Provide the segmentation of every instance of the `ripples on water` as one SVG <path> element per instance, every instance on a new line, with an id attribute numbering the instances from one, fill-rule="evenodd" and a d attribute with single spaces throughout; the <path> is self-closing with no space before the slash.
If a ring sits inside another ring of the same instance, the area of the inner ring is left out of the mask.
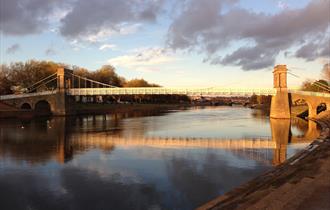
<path id="1" fill-rule="evenodd" d="M 284 137 L 284 142 L 274 142 L 279 136 L 271 135 L 281 124 L 274 122 L 270 123 L 269 118 L 254 110 L 239 108 L 218 107 L 205 109 L 193 108 L 179 112 L 174 111 L 163 113 L 146 113 L 140 112 L 125 114 L 73 117 L 75 118 L 55 118 L 30 121 L 4 120 L 0 121 L 0 209 L 171 209 L 192 209 L 226 192 L 273 167 L 303 148 L 317 133 L 316 126 L 296 119 L 292 122 L 291 137 Z"/>

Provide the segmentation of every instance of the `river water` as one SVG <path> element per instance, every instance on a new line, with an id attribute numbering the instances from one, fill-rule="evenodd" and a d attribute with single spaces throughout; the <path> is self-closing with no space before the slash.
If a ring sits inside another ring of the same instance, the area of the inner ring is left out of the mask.
<path id="1" fill-rule="evenodd" d="M 29 121 L 13 120 L 0 120 L 0 209 L 75 209 L 79 210 L 88 209 L 193 209 L 216 197 L 265 172 L 304 148 L 318 133 L 316 125 L 299 120 L 283 121 L 272 121 L 260 111 L 239 107 L 215 107 L 211 108 L 191 108 L 183 110 L 140 112 L 121 114 L 42 119 Z"/>

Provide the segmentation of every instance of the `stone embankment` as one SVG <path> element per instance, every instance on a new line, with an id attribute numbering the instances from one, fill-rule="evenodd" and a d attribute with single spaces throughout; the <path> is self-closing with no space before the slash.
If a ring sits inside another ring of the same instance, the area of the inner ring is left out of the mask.
<path id="1" fill-rule="evenodd" d="M 33 112 L 26 110 L 21 110 L 8 105 L 1 102 L 0 103 L 0 119 L 3 118 L 18 118 L 31 117 L 33 116 Z"/>
<path id="2" fill-rule="evenodd" d="M 320 137 L 303 150 L 274 169 L 223 195 L 198 208 L 199 210 L 220 209 L 224 209 L 228 210 L 233 209 L 261 209 L 278 210 L 282 209 L 289 210 L 293 209 L 308 210 L 330 209 L 330 112 L 323 112 L 317 119 L 313 119 L 320 125 L 322 129 Z"/>

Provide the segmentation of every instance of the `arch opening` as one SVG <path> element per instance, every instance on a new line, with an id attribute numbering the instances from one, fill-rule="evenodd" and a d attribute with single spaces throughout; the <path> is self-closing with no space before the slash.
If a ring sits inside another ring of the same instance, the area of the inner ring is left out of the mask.
<path id="1" fill-rule="evenodd" d="M 50 105 L 46 100 L 41 100 L 43 101 L 38 101 L 35 106 L 35 114 L 38 116 L 47 116 L 52 114 L 51 110 L 51 106 Z"/>
<path id="2" fill-rule="evenodd" d="M 309 110 L 310 106 L 309 105 L 305 99 L 295 99 L 297 100 L 293 100 L 291 106 L 291 115 L 299 117 L 305 119 L 307 118 L 309 114 Z"/>
<path id="3" fill-rule="evenodd" d="M 321 113 L 322 112 L 327 110 L 327 106 L 326 103 L 322 103 L 318 105 L 316 111 L 317 109 L 317 114 Z"/>
<path id="4" fill-rule="evenodd" d="M 20 108 L 24 110 L 31 110 L 32 108 L 30 104 L 28 103 L 23 103 Z"/>

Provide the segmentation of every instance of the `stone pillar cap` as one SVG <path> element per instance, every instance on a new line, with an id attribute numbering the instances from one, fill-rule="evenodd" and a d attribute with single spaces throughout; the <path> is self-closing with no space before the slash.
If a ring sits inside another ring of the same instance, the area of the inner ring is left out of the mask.
<path id="1" fill-rule="evenodd" d="M 273 74 L 275 72 L 281 71 L 282 72 L 287 72 L 287 65 L 276 65 L 274 68 Z"/>

